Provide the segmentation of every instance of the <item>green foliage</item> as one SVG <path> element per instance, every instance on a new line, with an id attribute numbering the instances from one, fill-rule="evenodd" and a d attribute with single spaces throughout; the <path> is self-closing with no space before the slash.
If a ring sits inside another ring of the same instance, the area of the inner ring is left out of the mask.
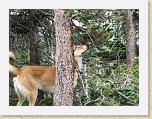
<path id="1" fill-rule="evenodd" d="M 9 105 L 12 106 L 13 106 L 17 105 L 18 99 L 17 95 L 15 91 L 16 90 L 12 90 L 11 95 L 11 99 L 13 99 L 9 101 Z M 26 99 L 23 104 L 23 106 L 27 106 L 28 105 L 28 101 Z"/>
<path id="2" fill-rule="evenodd" d="M 86 72 L 79 78 L 78 83 L 75 90 L 74 101 L 74 105 L 99 106 L 134 105 L 139 105 L 139 60 L 138 56 L 133 59 L 134 63 L 131 69 L 126 69 L 126 52 L 125 19 L 125 10 L 121 9 L 65 9 L 65 13 L 71 12 L 73 25 L 72 28 L 73 33 L 71 38 L 74 40 L 74 44 L 90 44 L 90 51 L 83 59 L 83 64 L 86 64 Z M 54 10 L 37 10 L 36 16 L 37 20 L 38 28 L 38 36 L 37 40 L 38 46 L 37 48 L 39 56 L 40 65 L 46 66 L 50 66 L 54 65 L 56 45 L 55 37 L 54 18 Z M 11 48 L 17 57 L 17 61 L 16 66 L 19 67 L 30 65 L 30 53 L 29 49 L 30 45 L 30 40 L 28 34 L 29 30 L 28 23 L 28 10 L 21 9 L 23 10 L 10 10 L 10 18 L 12 22 L 11 29 L 10 31 L 13 32 L 13 39 L 11 44 Z M 42 99 L 39 105 L 43 106 L 48 105 L 53 105 L 52 95 L 48 94 L 44 94 L 44 99 Z M 134 19 L 136 27 L 136 36 L 139 40 L 139 11 L 135 9 L 134 14 Z M 16 93 L 12 89 L 12 98 L 10 98 L 10 105 L 17 105 L 17 98 Z M 27 99 L 23 105 L 28 105 Z M 84 76 L 85 73 L 88 75 Z"/>
<path id="3" fill-rule="evenodd" d="M 95 93 L 95 91 L 97 92 L 101 91 L 100 95 L 105 98 L 101 101 L 103 102 L 98 101 L 99 105 L 107 106 L 120 105 L 138 105 L 139 103 L 139 68 L 138 70 L 139 65 L 138 63 L 139 61 L 137 56 L 135 59 L 134 57 L 134 62 L 132 68 L 130 69 L 126 69 L 126 65 L 125 64 L 121 64 L 119 65 L 114 69 L 110 69 L 110 73 L 111 72 L 108 76 L 105 72 L 106 68 L 102 70 L 101 74 L 106 75 L 104 76 L 101 75 L 99 76 L 91 71 L 90 70 L 90 74 L 88 77 L 89 87 L 95 87 L 92 92 L 96 94 L 100 94 L 99 93 Z"/>

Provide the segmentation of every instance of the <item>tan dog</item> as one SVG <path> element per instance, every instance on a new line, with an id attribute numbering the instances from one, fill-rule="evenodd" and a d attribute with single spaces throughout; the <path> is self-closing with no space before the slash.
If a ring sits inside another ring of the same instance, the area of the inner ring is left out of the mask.
<path id="1" fill-rule="evenodd" d="M 36 66 L 27 66 L 22 68 L 18 68 L 10 64 L 9 65 L 9 71 L 15 75 L 17 76 L 13 78 L 14 86 L 16 92 L 19 100 L 17 106 L 21 106 L 27 96 L 27 98 L 29 102 L 29 106 L 34 106 L 37 98 L 38 90 L 38 89 L 49 92 L 54 92 L 55 83 L 56 75 L 56 69 L 55 65 L 54 67 Z M 76 86 L 77 82 L 78 74 L 78 70 L 81 71 L 82 67 L 82 59 L 83 55 L 85 55 L 89 48 L 87 48 L 89 47 L 84 45 L 82 46 L 74 46 L 74 68 L 76 68 L 75 72 L 74 73 L 74 87 Z M 14 63 L 16 60 L 16 59 L 15 55 L 11 52 L 9 52 L 9 59 L 13 61 Z"/>

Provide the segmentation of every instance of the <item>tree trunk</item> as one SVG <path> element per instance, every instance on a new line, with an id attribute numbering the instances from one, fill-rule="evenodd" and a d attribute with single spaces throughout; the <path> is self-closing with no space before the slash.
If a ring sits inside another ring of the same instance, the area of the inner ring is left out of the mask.
<path id="1" fill-rule="evenodd" d="M 37 40 L 38 36 L 38 24 L 36 23 L 37 19 L 36 20 L 35 10 L 31 9 L 30 11 L 29 9 L 29 25 L 30 33 L 29 31 L 30 46 L 30 65 L 40 65 L 39 59 L 39 55 L 37 54 L 39 54 L 37 49 L 38 47 L 38 41 L 37 43 L 38 39 Z M 40 90 L 39 89 L 37 99 L 35 105 L 38 105 L 41 100 L 42 99 L 43 99 L 44 92 Z"/>
<path id="2" fill-rule="evenodd" d="M 56 80 L 55 84 L 54 101 L 54 105 L 57 106 L 71 106 L 73 103 L 73 81 L 74 77 L 73 56 L 73 50 L 72 46 L 73 46 L 71 38 L 72 31 L 71 30 L 72 18 L 70 13 L 64 13 L 64 10 L 54 10 L 55 14 L 55 23 L 56 41 Z"/>
<path id="3" fill-rule="evenodd" d="M 9 51 L 13 51 L 13 37 L 14 39 L 13 34 L 11 30 L 12 20 L 13 19 L 9 18 Z M 9 71 L 9 78 L 11 78 L 9 81 L 9 94 L 11 97 L 11 92 L 13 91 L 11 91 L 13 87 L 12 88 L 13 83 L 12 79 L 12 75 Z M 9 12 L 12 12 L 10 10 L 9 10 Z M 10 14 L 10 13 L 9 13 L 9 14 Z"/>
<path id="4" fill-rule="evenodd" d="M 40 64 L 38 58 L 39 60 L 37 51 L 38 43 L 37 42 L 38 38 L 37 40 L 38 36 L 38 25 L 37 25 L 34 13 L 35 10 L 31 10 L 33 9 L 29 10 L 29 25 L 30 33 L 29 31 L 30 46 L 30 64 L 33 65 L 39 65 Z"/>
<path id="5" fill-rule="evenodd" d="M 133 19 L 133 12 L 134 10 L 129 9 L 127 10 L 126 11 L 126 60 L 127 68 L 130 68 L 131 67 L 133 63 L 132 61 L 133 59 L 136 55 L 136 36 L 135 25 Z"/>

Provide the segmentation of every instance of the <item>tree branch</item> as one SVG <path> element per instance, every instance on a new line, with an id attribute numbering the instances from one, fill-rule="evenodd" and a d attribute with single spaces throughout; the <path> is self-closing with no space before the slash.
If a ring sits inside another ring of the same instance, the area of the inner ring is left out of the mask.
<path id="1" fill-rule="evenodd" d="M 136 101 L 130 99 L 126 96 L 120 92 L 118 90 L 114 84 L 110 79 L 109 82 L 111 82 L 114 87 L 116 92 L 126 99 L 131 101 L 134 102 Z"/>
<path id="2" fill-rule="evenodd" d="M 95 40 L 96 38 L 87 31 L 87 29 L 85 29 L 76 25 L 73 23 L 71 24 L 83 32 L 85 32 L 90 38 L 92 43 L 96 49 L 98 52 L 98 50 L 94 42 L 93 41 L 92 36 Z"/>

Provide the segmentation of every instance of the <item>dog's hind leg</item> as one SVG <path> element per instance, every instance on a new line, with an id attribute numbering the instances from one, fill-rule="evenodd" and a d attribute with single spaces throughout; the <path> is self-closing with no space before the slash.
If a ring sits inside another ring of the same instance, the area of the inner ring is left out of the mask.
<path id="1" fill-rule="evenodd" d="M 29 102 L 29 106 L 34 106 L 37 98 L 38 90 L 31 90 L 33 91 L 29 93 L 27 97 L 27 98 Z"/>
<path id="2" fill-rule="evenodd" d="M 24 92 L 23 88 L 24 89 L 23 87 L 18 80 L 18 77 L 14 77 L 13 80 L 14 84 L 14 88 L 18 96 L 18 101 L 17 106 L 21 106 L 25 99 L 26 99 L 26 94 L 25 96 Z"/>
<path id="3" fill-rule="evenodd" d="M 19 101 L 18 102 L 17 106 L 21 106 L 24 101 L 26 98 L 26 96 L 29 102 L 29 106 L 34 106 L 37 98 L 38 90 L 35 79 L 33 78 L 35 77 L 29 76 L 24 76 L 26 77 L 22 77 L 20 80 L 20 77 L 16 77 L 13 79 L 14 83 L 14 87 L 16 92 L 18 96 Z"/>
<path id="4" fill-rule="evenodd" d="M 19 100 L 17 104 L 17 106 L 21 106 L 24 101 L 25 101 L 26 98 L 27 97 L 21 94 L 18 94 L 18 98 Z"/>
<path id="5" fill-rule="evenodd" d="M 38 87 L 36 83 L 35 78 L 31 76 L 28 76 L 29 79 L 30 77 L 30 81 L 28 82 L 29 88 L 28 89 L 27 98 L 29 102 L 29 106 L 34 106 L 37 98 L 38 92 Z"/>

